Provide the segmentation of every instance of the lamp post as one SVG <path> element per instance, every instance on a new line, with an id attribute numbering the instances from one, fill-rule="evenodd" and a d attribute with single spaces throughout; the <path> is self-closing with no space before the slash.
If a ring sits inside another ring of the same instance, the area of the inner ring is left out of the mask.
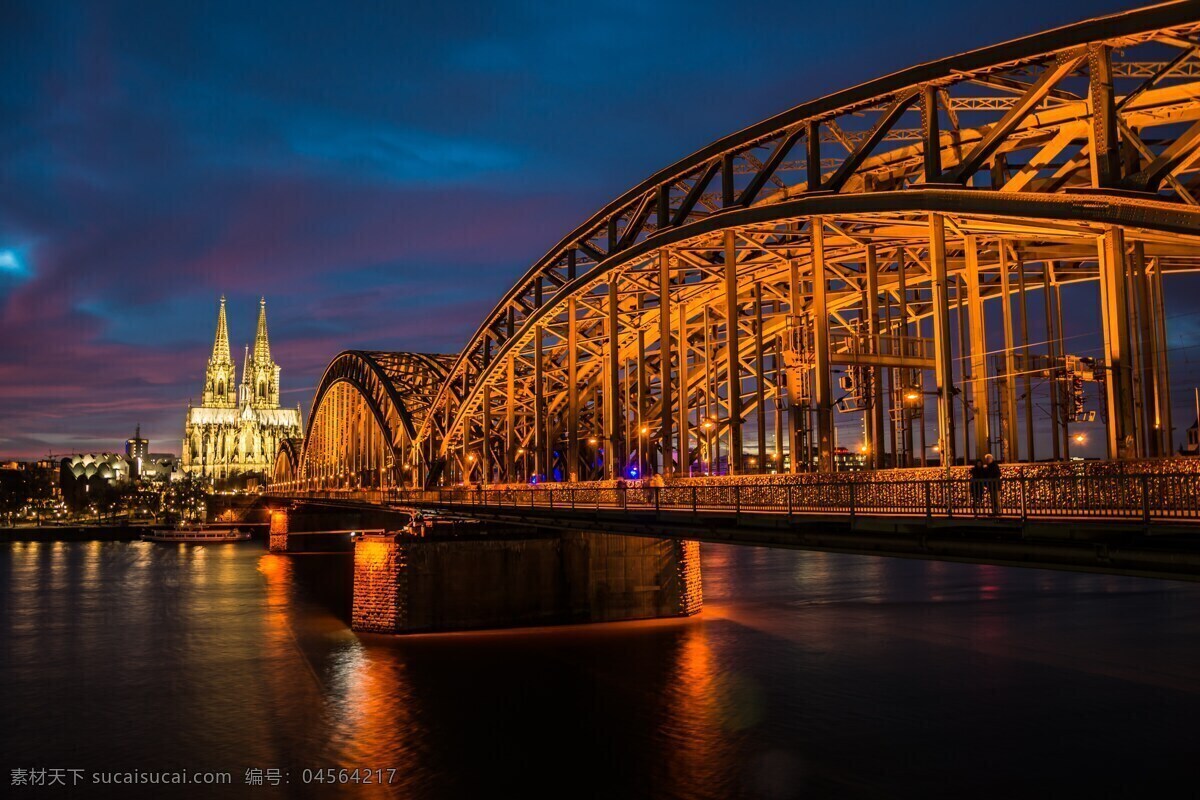
<path id="1" fill-rule="evenodd" d="M 704 462 L 706 475 L 711 475 L 713 467 L 711 459 L 712 455 L 712 433 L 716 426 L 716 422 L 711 418 L 705 417 L 701 426 L 705 433 L 704 438 Z"/>

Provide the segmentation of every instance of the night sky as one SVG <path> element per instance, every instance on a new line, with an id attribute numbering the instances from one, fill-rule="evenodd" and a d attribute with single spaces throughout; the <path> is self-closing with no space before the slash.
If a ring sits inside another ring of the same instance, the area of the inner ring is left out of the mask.
<path id="1" fill-rule="evenodd" d="M 154 450 L 178 452 L 187 402 L 199 398 L 220 295 L 229 297 L 231 341 L 238 356 L 253 336 L 258 295 L 267 297 L 273 355 L 282 366 L 284 403 L 308 405 L 323 367 L 337 351 L 354 347 L 456 353 L 505 289 L 568 230 L 647 175 L 726 134 L 808 99 L 917 63 L 1129 6 L 1104 0 L 939 0 L 920 2 L 787 3 L 519 3 L 89 2 L 3 0 L 0 11 L 0 352 L 0 457 L 118 449 L 139 421 Z"/>

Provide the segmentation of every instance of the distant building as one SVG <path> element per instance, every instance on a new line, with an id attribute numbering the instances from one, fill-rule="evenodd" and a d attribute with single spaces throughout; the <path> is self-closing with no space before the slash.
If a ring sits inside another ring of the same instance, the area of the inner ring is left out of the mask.
<path id="1" fill-rule="evenodd" d="M 149 449 L 149 441 L 140 436 L 140 424 L 138 424 L 134 437 L 126 440 L 125 447 L 125 456 L 132 469 L 132 475 L 135 479 L 141 475 L 143 461 L 147 457 Z"/>
<path id="2" fill-rule="evenodd" d="M 180 460 L 175 454 L 167 453 L 149 453 L 141 462 L 139 477 L 142 481 L 166 481 L 177 480 L 183 476 Z"/>
<path id="3" fill-rule="evenodd" d="M 125 444 L 125 456 L 132 462 L 137 460 L 146 458 L 149 452 L 149 441 L 140 436 L 140 423 L 136 429 L 135 436 L 127 440 Z"/>
<path id="4" fill-rule="evenodd" d="M 68 474 L 77 479 L 81 478 L 115 482 L 130 480 L 132 473 L 131 466 L 124 456 L 118 453 L 86 453 L 64 457 L 60 463 L 64 474 Z"/>
<path id="5" fill-rule="evenodd" d="M 866 455 L 861 452 L 854 452 L 845 447 L 838 446 L 834 450 L 834 463 L 835 471 L 858 471 L 866 468 Z"/>
<path id="6" fill-rule="evenodd" d="M 59 483 L 63 498 L 71 507 L 77 509 L 86 505 L 89 499 L 100 496 L 100 492 L 120 483 L 127 482 L 133 478 L 133 472 L 129 462 L 121 453 L 89 453 L 67 456 L 61 459 Z"/>
<path id="7" fill-rule="evenodd" d="M 231 478 L 268 475 L 273 469 L 277 451 L 283 440 L 302 437 L 302 421 L 300 409 L 280 408 L 280 368 L 271 358 L 266 322 L 265 299 L 261 300 L 255 341 L 252 351 L 247 347 L 240 386 L 235 384 L 236 366 L 231 359 L 225 300 L 222 296 L 212 354 L 208 362 L 201 405 L 188 407 L 182 453 L 183 473 L 199 475 L 223 482 Z"/>
<path id="8" fill-rule="evenodd" d="M 1186 430 L 1186 443 L 1180 449 L 1180 455 L 1195 456 L 1200 454 L 1200 430 L 1198 427 L 1200 420 L 1192 425 Z"/>

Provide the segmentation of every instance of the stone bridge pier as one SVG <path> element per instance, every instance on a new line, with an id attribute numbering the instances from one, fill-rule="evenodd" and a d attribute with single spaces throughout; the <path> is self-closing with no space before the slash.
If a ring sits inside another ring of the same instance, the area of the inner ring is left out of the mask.
<path id="1" fill-rule="evenodd" d="M 351 627 L 358 632 L 405 633 L 616 621 L 685 616 L 699 612 L 702 602 L 699 543 L 671 538 L 657 539 L 606 533 L 543 530 L 497 523 L 483 523 L 438 517 L 428 526 L 409 529 L 410 514 L 391 510 L 337 509 L 299 504 L 271 509 L 269 551 L 299 556 L 315 553 L 340 559 L 352 558 Z M 331 561 L 329 569 L 343 569 Z"/>
<path id="2" fill-rule="evenodd" d="M 481 535 L 475 538 L 438 539 L 391 533 L 363 535 L 355 540 L 352 627 L 359 632 L 402 633 L 628 620 L 684 616 L 698 613 L 702 602 L 698 543 L 673 539 L 654 539 L 598 533 L 561 532 L 535 536 Z"/>

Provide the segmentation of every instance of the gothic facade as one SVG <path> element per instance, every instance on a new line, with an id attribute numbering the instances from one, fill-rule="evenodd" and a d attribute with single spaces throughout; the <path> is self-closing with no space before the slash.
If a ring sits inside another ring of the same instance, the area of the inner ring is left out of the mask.
<path id="1" fill-rule="evenodd" d="M 246 348 L 240 385 L 236 380 L 236 366 L 231 357 L 225 300 L 222 296 L 212 354 L 208 362 L 201 405 L 189 405 L 182 448 L 184 472 L 223 481 L 233 478 L 270 474 L 278 451 L 284 440 L 301 438 L 303 421 L 300 408 L 280 408 L 280 368 L 271 358 L 267 329 L 265 299 L 261 300 L 254 348 Z"/>

